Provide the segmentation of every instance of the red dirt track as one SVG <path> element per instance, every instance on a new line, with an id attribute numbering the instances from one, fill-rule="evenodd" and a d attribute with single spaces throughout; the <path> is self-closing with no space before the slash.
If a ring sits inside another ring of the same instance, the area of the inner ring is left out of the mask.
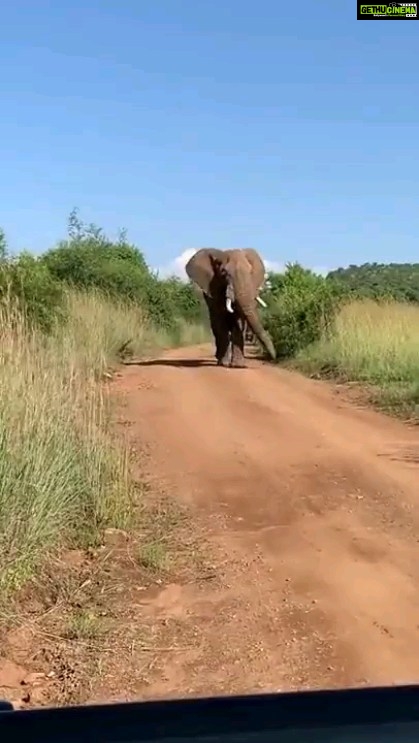
<path id="1" fill-rule="evenodd" d="M 329 385 L 251 359 L 243 371 L 214 367 L 211 345 L 166 352 L 163 358 L 126 367 L 116 385 L 127 401 L 124 413 L 130 423 L 130 435 L 140 448 L 146 442 L 150 455 L 150 474 L 172 494 L 192 508 L 204 530 L 222 581 L 167 585 L 149 602 L 148 611 L 158 620 L 175 618 L 188 639 L 183 651 L 161 656 L 159 674 L 136 696 L 176 696 L 309 687 L 329 687 L 419 680 L 419 431 L 370 410 L 358 409 Z"/>

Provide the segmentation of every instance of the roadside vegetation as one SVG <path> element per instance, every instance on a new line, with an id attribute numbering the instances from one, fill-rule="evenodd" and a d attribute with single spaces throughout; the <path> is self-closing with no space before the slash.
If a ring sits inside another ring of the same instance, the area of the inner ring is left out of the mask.
<path id="1" fill-rule="evenodd" d="M 371 401 L 389 411 L 411 418 L 419 418 L 419 265 L 389 265 L 368 264 L 332 272 L 325 278 L 297 265 L 289 265 L 283 275 L 270 275 L 271 289 L 264 294 L 269 307 L 265 312 L 265 323 L 273 339 L 279 358 L 306 373 L 346 381 L 359 382 L 367 392 Z"/>
<path id="2" fill-rule="evenodd" d="M 112 527 L 128 529 L 138 502 L 134 502 L 126 445 L 111 436 L 109 386 L 103 383 L 118 360 L 127 356 L 143 356 L 159 348 L 200 342 L 208 336 L 200 300 L 191 286 L 175 279 L 161 280 L 150 271 L 140 250 L 130 244 L 122 232 L 117 241 L 111 241 L 94 225 L 84 225 L 73 211 L 67 239 L 39 257 L 24 252 L 16 256 L 9 255 L 4 235 L 0 233 L 0 312 L 1 342 L 0 365 L 0 600 L 41 572 L 46 560 L 63 548 L 88 548 L 100 543 L 105 529 Z"/>

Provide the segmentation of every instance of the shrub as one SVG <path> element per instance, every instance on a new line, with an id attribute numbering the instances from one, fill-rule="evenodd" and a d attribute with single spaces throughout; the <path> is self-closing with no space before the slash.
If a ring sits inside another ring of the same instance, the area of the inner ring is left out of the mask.
<path id="1" fill-rule="evenodd" d="M 162 281 L 150 270 L 141 251 L 127 241 L 125 232 L 121 231 L 116 242 L 110 239 L 95 224 L 85 225 L 79 218 L 75 209 L 69 217 L 68 238 L 38 258 L 25 252 L 14 258 L 8 255 L 4 233 L 0 229 L 0 301 L 7 302 L 11 298 L 16 298 L 29 323 L 34 323 L 49 333 L 53 326 L 64 319 L 66 306 L 65 288 L 100 291 L 104 296 L 112 299 L 119 305 L 125 303 L 132 308 L 137 307 L 141 317 L 156 328 L 170 335 L 183 335 L 185 322 L 202 323 L 205 316 L 200 299 L 190 283 L 185 283 L 174 277 Z"/>
<path id="2" fill-rule="evenodd" d="M 55 280 L 41 260 L 28 253 L 22 253 L 16 257 L 8 257 L 4 251 L 3 257 L 0 261 L 0 306 L 8 306 L 11 297 L 25 315 L 27 321 L 31 326 L 36 325 L 45 331 L 49 331 L 57 322 L 65 319 L 65 303 L 63 289 L 59 282 Z"/>
<path id="3" fill-rule="evenodd" d="M 296 264 L 288 264 L 285 272 L 277 282 L 267 296 L 269 304 L 268 308 L 264 313 L 264 323 L 272 338 L 279 359 L 289 358 L 294 356 L 301 349 L 319 339 L 323 333 L 327 331 L 340 303 L 341 296 L 329 282 L 321 276 Z"/>
<path id="4" fill-rule="evenodd" d="M 126 242 L 124 234 L 117 242 L 113 242 L 104 235 L 101 229 L 93 225 L 85 226 L 77 220 L 74 211 L 70 217 L 69 238 L 59 242 L 58 246 L 49 250 L 40 259 L 55 279 L 68 285 L 81 289 L 97 288 L 106 293 L 122 297 L 128 300 L 140 300 L 145 292 L 145 286 L 151 277 L 141 251 Z"/>
<path id="5" fill-rule="evenodd" d="M 202 321 L 203 311 L 203 304 L 200 300 L 198 295 L 191 282 L 186 283 L 175 277 L 171 277 L 161 282 L 164 286 L 167 294 L 168 301 L 175 310 L 177 317 L 181 318 L 186 321 L 194 322 L 198 322 Z"/>
<path id="6" fill-rule="evenodd" d="M 79 219 L 75 210 L 70 216 L 69 238 L 44 255 L 42 261 L 55 279 L 68 285 L 80 289 L 95 288 L 119 300 L 137 303 L 155 325 L 167 331 L 174 331 L 179 318 L 194 321 L 199 319 L 200 303 L 191 286 L 173 278 L 162 281 L 150 271 L 140 250 L 127 242 L 125 232 L 121 232 L 117 242 L 113 242 L 105 236 L 101 229 L 93 225 L 85 226 Z"/>

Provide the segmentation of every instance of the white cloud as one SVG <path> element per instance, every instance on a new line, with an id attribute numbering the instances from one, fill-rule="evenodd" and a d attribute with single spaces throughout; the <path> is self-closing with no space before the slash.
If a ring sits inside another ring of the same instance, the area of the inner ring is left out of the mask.
<path id="1" fill-rule="evenodd" d="M 195 253 L 200 248 L 189 248 L 186 249 L 172 261 L 164 266 L 158 268 L 158 273 L 161 278 L 166 278 L 170 276 L 175 276 L 186 281 L 187 279 L 187 275 L 185 271 L 185 266 L 188 261 Z M 265 266 L 267 272 L 271 271 L 277 273 L 281 273 L 285 271 L 285 263 L 265 258 L 263 258 Z M 312 270 L 324 276 L 328 273 L 330 269 L 325 267 L 313 267 Z"/>
<path id="2" fill-rule="evenodd" d="M 170 276 L 176 276 L 186 281 L 187 279 L 187 275 L 185 271 L 185 266 L 189 259 L 197 252 L 198 248 L 190 248 L 185 250 L 171 262 L 164 266 L 158 268 L 158 272 L 161 278 L 166 278 Z"/>

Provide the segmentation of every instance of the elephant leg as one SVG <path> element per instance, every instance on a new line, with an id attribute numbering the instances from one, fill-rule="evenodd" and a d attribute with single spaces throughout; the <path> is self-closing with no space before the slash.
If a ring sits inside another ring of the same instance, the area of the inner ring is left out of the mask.
<path id="1" fill-rule="evenodd" d="M 244 355 L 244 324 L 241 318 L 236 318 L 231 330 L 232 340 L 232 357 L 230 366 L 236 368 L 246 368 L 246 363 Z"/>
<path id="2" fill-rule="evenodd" d="M 227 327 L 222 326 L 219 332 L 218 338 L 217 353 L 217 364 L 220 366 L 229 366 L 230 362 L 230 334 Z"/>
<path id="3" fill-rule="evenodd" d="M 224 311 L 218 312 L 216 308 L 217 341 L 217 363 L 221 366 L 229 366 L 230 362 L 230 347 L 231 333 L 228 313 Z"/>
<path id="4" fill-rule="evenodd" d="M 209 312 L 210 323 L 215 342 L 216 351 L 215 355 L 218 365 L 225 366 L 229 366 L 229 344 L 230 346 L 229 328 L 222 315 L 217 308 L 216 302 L 212 299 L 204 295 Z"/>

